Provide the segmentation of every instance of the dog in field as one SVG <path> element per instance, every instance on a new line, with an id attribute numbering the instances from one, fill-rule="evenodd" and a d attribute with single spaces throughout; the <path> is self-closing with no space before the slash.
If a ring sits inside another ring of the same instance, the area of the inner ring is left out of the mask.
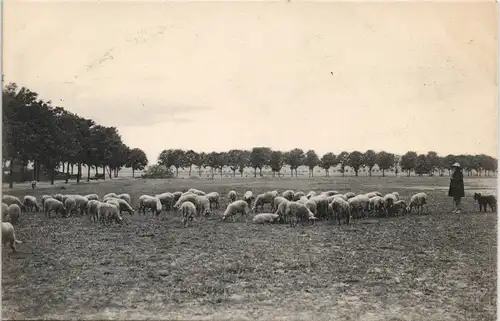
<path id="1" fill-rule="evenodd" d="M 481 193 L 475 193 L 474 196 L 474 200 L 477 200 L 478 203 L 480 208 L 480 213 L 484 207 L 484 212 L 488 211 L 487 210 L 487 205 L 489 205 L 492 211 L 492 212 L 496 211 L 496 207 L 497 203 L 496 197 L 493 195 L 481 195 Z"/>

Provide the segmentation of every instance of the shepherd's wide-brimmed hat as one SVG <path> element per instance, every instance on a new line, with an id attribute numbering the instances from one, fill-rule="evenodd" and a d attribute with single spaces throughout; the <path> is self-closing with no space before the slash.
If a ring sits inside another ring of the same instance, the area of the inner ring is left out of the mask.
<path id="1" fill-rule="evenodd" d="M 452 166 L 452 167 L 456 167 L 461 168 L 460 164 L 457 162 L 455 162 Z"/>

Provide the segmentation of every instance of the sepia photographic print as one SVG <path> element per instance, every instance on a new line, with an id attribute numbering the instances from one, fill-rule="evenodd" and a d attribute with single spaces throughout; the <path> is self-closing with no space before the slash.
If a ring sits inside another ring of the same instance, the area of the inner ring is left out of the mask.
<path id="1" fill-rule="evenodd" d="M 2 2 L 2 252 L 1 313 L 4 320 L 257 320 L 464 321 L 497 319 L 498 9 L 495 1 L 132 1 L 10 0 Z"/>

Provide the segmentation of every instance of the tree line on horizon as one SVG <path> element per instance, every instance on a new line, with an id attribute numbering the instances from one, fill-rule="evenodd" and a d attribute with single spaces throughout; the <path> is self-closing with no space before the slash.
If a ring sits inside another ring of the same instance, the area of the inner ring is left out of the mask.
<path id="1" fill-rule="evenodd" d="M 376 165 L 384 177 L 386 171 L 394 171 L 397 176 L 399 168 L 409 176 L 413 172 L 417 175 L 433 175 L 437 170 L 441 177 L 446 170 L 451 171 L 453 163 L 459 162 L 467 175 L 472 175 L 474 171 L 479 177 L 483 174 L 487 176 L 497 171 L 497 160 L 487 155 L 449 155 L 442 157 L 433 151 L 420 155 L 412 150 L 401 156 L 383 151 L 377 152 L 370 150 L 363 153 L 359 151 L 348 152 L 344 151 L 336 155 L 330 152 L 325 154 L 320 158 L 314 150 L 309 150 L 305 152 L 299 148 L 284 152 L 265 147 L 255 147 L 251 150 L 234 149 L 227 152 L 221 152 L 199 153 L 193 150 L 171 149 L 163 150 L 158 157 L 157 165 L 153 165 L 149 170 L 159 172 L 155 166 L 162 166 L 168 169 L 175 168 L 178 177 L 179 168 L 188 169 L 190 178 L 193 166 L 197 167 L 201 178 L 201 169 L 209 167 L 213 178 L 217 169 L 222 177 L 224 168 L 230 168 L 235 178 L 237 170 L 242 177 L 245 168 L 253 168 L 255 178 L 258 170 L 261 177 L 263 168 L 270 168 L 274 176 L 280 176 L 282 168 L 286 165 L 291 169 L 291 176 L 297 176 L 297 169 L 301 166 L 306 166 L 309 170 L 309 176 L 314 177 L 314 168 L 319 167 L 325 170 L 325 175 L 328 176 L 331 168 L 339 167 L 339 171 L 343 176 L 349 166 L 357 177 L 361 168 L 368 171 L 370 177 L 373 169 Z"/>
<path id="2" fill-rule="evenodd" d="M 13 187 L 14 177 L 14 167 L 17 163 L 22 171 L 29 163 L 33 164 L 32 180 L 40 181 L 41 176 L 48 177 L 53 185 L 58 170 L 61 166 L 64 179 L 75 178 L 78 183 L 82 175 L 82 164 L 88 167 L 87 181 L 90 179 L 90 168 L 95 168 L 97 177 L 105 179 L 106 169 L 110 179 L 113 172 L 116 178 L 121 167 L 131 167 L 133 171 L 143 169 L 148 163 L 146 155 L 140 148 L 131 148 L 124 144 L 116 127 L 108 127 L 100 125 L 90 119 L 83 118 L 60 107 L 53 105 L 51 101 L 46 102 L 39 98 L 37 93 L 25 87 L 20 87 L 15 83 L 10 83 L 3 88 L 2 96 L 3 112 L 2 120 L 3 140 L 2 151 L 3 169 L 9 162 L 9 186 Z M 76 165 L 77 175 L 72 174 Z M 102 168 L 102 175 L 98 173 L 98 168 Z"/>

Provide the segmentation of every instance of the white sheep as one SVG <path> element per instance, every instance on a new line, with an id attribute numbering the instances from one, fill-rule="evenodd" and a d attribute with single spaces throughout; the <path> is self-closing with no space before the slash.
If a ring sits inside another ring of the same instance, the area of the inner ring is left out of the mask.
<path id="1" fill-rule="evenodd" d="M 305 196 L 309 199 L 312 197 L 317 195 L 318 194 L 314 191 L 311 191 Z"/>
<path id="2" fill-rule="evenodd" d="M 179 209 L 182 213 L 183 218 L 182 221 L 184 225 L 184 227 L 188 227 L 188 222 L 193 220 L 194 216 L 197 212 L 196 206 L 191 202 L 187 201 L 183 203 L 182 204 Z"/>
<path id="3" fill-rule="evenodd" d="M 280 204 L 279 204 L 275 213 L 276 214 L 278 214 L 282 219 L 283 217 L 283 220 L 286 224 L 286 209 L 288 205 L 291 201 L 290 201 L 286 199 L 284 200 L 282 200 Z"/>
<path id="4" fill-rule="evenodd" d="M 9 221 L 8 210 L 8 205 L 4 203 L 2 203 L 2 214 L 1 212 L 2 217 L 2 221 Z"/>
<path id="5" fill-rule="evenodd" d="M 329 191 L 327 191 L 320 193 L 326 195 L 327 197 L 341 194 L 337 191 L 333 190 Z"/>
<path id="6" fill-rule="evenodd" d="M 47 217 L 49 216 L 51 211 L 55 211 L 56 214 L 60 212 L 61 216 L 65 216 L 67 212 L 62 202 L 54 198 L 51 198 L 46 200 L 44 204 L 44 208 L 45 216 Z"/>
<path id="7" fill-rule="evenodd" d="M 12 225 L 16 225 L 18 224 L 21 213 L 21 209 L 19 205 L 15 204 L 11 204 L 8 208 L 9 221 Z"/>
<path id="8" fill-rule="evenodd" d="M 210 202 L 208 198 L 206 196 L 200 195 L 196 195 L 195 202 L 194 204 L 196 205 L 198 215 L 201 216 L 207 216 L 211 214 L 210 206 Z"/>
<path id="9" fill-rule="evenodd" d="M 2 198 L 2 202 L 8 205 L 17 204 L 21 209 L 23 213 L 24 211 L 25 213 L 26 209 L 24 205 L 20 200 L 18 197 L 10 195 L 4 195 Z"/>
<path id="10" fill-rule="evenodd" d="M 330 205 L 333 213 L 334 218 L 334 220 L 335 218 L 340 226 L 343 218 L 345 224 L 349 224 L 351 219 L 351 212 L 349 202 L 341 198 L 335 198 Z"/>
<path id="11" fill-rule="evenodd" d="M 174 209 L 179 209 L 183 202 L 188 201 L 193 202 L 191 203 L 196 204 L 196 197 L 200 195 L 198 195 L 193 193 L 186 193 L 181 196 L 174 205 Z"/>
<path id="12" fill-rule="evenodd" d="M 88 210 L 88 214 L 93 221 L 97 222 L 98 220 L 98 206 L 99 206 L 101 202 L 97 200 L 89 200 L 88 205 L 87 203 Z"/>
<path id="13" fill-rule="evenodd" d="M 286 199 L 290 201 L 292 201 L 294 197 L 294 191 L 292 190 L 286 190 L 286 191 L 282 193 L 282 196 Z"/>
<path id="14" fill-rule="evenodd" d="M 360 218 L 363 213 L 367 213 L 368 208 L 369 200 L 368 196 L 364 195 L 361 194 L 349 199 L 348 200 L 349 206 L 350 204 L 351 214 L 356 218 Z"/>
<path id="15" fill-rule="evenodd" d="M 246 191 L 243 196 L 243 200 L 250 206 L 251 206 L 251 202 L 255 199 L 255 197 L 252 191 Z"/>
<path id="16" fill-rule="evenodd" d="M 2 244 L 4 245 L 8 243 L 9 243 L 10 247 L 12 250 L 12 252 L 16 252 L 16 248 L 15 245 L 16 243 L 21 244 L 22 242 L 16 238 L 14 227 L 11 223 L 7 222 L 2 222 L 2 231 L 1 229 L 2 237 Z"/>
<path id="17" fill-rule="evenodd" d="M 165 208 L 166 211 L 168 211 L 172 208 L 174 200 L 174 198 L 173 194 L 169 192 L 164 192 L 166 193 L 159 194 L 154 196 L 157 197 Z"/>
<path id="18" fill-rule="evenodd" d="M 154 213 L 158 216 L 161 213 L 162 209 L 162 205 L 159 199 L 155 197 L 149 196 L 150 197 L 143 198 L 139 200 L 139 214 L 141 210 L 142 209 L 144 216 L 146 213 L 146 209 L 151 209 L 152 213 Z"/>
<path id="19" fill-rule="evenodd" d="M 213 204 L 214 206 L 214 208 L 219 208 L 219 204 L 220 194 L 216 192 L 210 192 L 212 193 L 208 193 L 205 195 L 208 199 L 210 203 L 210 206 L 211 208 Z"/>
<path id="20" fill-rule="evenodd" d="M 300 199 L 300 198 L 305 196 L 305 193 L 301 191 L 297 192 L 295 192 L 293 197 L 293 201 L 296 201 Z"/>
<path id="21" fill-rule="evenodd" d="M 99 200 L 99 196 L 96 194 L 88 194 L 84 196 L 84 197 L 90 201 L 91 200 Z"/>
<path id="22" fill-rule="evenodd" d="M 374 192 L 370 192 L 363 195 L 365 195 L 369 198 L 371 198 L 375 196 L 379 196 L 381 197 L 383 196 L 380 192 L 376 191 L 372 191 Z"/>
<path id="23" fill-rule="evenodd" d="M 313 200 L 309 199 L 304 204 L 315 216 L 317 212 L 317 203 Z"/>
<path id="24" fill-rule="evenodd" d="M 76 200 L 73 198 L 68 196 L 65 200 L 64 203 L 64 205 L 66 209 L 67 210 L 69 215 L 71 215 L 75 212 L 77 211 L 77 207 Z"/>
<path id="25" fill-rule="evenodd" d="M 421 192 L 416 194 L 411 197 L 407 210 L 408 213 L 411 213 L 413 208 L 417 208 L 418 211 L 419 209 L 419 213 L 422 214 L 423 212 L 423 206 L 426 205 L 427 210 L 428 214 L 429 212 L 427 204 L 427 197 L 426 193 Z"/>
<path id="26" fill-rule="evenodd" d="M 104 200 L 105 199 L 111 197 L 115 197 L 115 198 L 119 196 L 115 193 L 109 193 L 103 196 L 103 202 Z"/>
<path id="27" fill-rule="evenodd" d="M 24 201 L 24 205 L 27 211 L 38 212 L 40 209 L 37 203 L 36 197 L 29 195 L 25 195 L 23 201 Z"/>
<path id="28" fill-rule="evenodd" d="M 74 199 L 76 203 L 76 208 L 78 211 L 80 215 L 84 213 L 87 213 L 87 206 L 88 200 L 85 196 L 74 194 L 70 195 L 64 195 Z"/>
<path id="29" fill-rule="evenodd" d="M 328 218 L 328 210 L 329 200 L 327 196 L 325 195 L 316 195 L 309 198 L 316 203 L 317 207 L 317 212 L 316 217 L 321 218 Z"/>
<path id="30" fill-rule="evenodd" d="M 63 203 L 63 195 L 61 194 L 57 194 L 53 196 L 53 198 Z"/>
<path id="31" fill-rule="evenodd" d="M 178 201 L 177 200 L 183 195 L 183 192 L 177 191 L 173 193 L 172 194 L 174 198 L 174 202 L 173 200 L 174 203 Z"/>
<path id="32" fill-rule="evenodd" d="M 115 205 L 108 203 L 100 203 L 98 206 L 98 217 L 101 222 L 105 223 L 109 223 L 113 221 L 113 220 L 118 223 L 122 223 L 123 220 L 119 212 L 119 210 Z"/>
<path id="33" fill-rule="evenodd" d="M 394 192 L 390 193 L 392 194 L 396 197 L 396 201 L 399 201 L 400 200 L 400 196 L 398 192 Z"/>
<path id="34" fill-rule="evenodd" d="M 253 217 L 252 222 L 255 224 L 274 223 L 279 219 L 279 215 L 278 214 L 270 213 L 259 213 L 261 214 L 257 214 Z"/>
<path id="35" fill-rule="evenodd" d="M 356 194 L 352 192 L 348 192 L 343 195 L 347 198 L 345 199 L 348 199 L 356 196 Z"/>
<path id="36" fill-rule="evenodd" d="M 41 198 L 41 202 L 42 208 L 44 208 L 45 202 L 45 200 L 52 198 L 54 198 L 50 195 L 43 195 Z"/>
<path id="37" fill-rule="evenodd" d="M 392 207 L 394 203 L 398 201 L 398 199 L 395 194 L 389 193 L 391 194 L 386 194 L 383 198 L 384 206 L 387 212 L 388 217 L 389 216 L 392 216 Z"/>
<path id="38" fill-rule="evenodd" d="M 406 202 L 404 200 L 400 200 L 396 202 L 395 202 L 393 206 L 393 214 L 399 214 L 400 211 L 402 211 L 404 216 L 405 213 L 406 215 L 407 206 Z"/>
<path id="39" fill-rule="evenodd" d="M 206 193 L 200 190 L 199 190 L 192 188 L 188 190 L 187 193 L 193 193 L 197 195 L 204 196 L 206 195 Z"/>
<path id="40" fill-rule="evenodd" d="M 346 201 L 350 198 L 348 197 L 343 194 L 337 194 L 330 197 L 334 198 L 331 200 L 333 201 L 333 199 L 337 198 L 338 198 L 342 199 Z"/>
<path id="41" fill-rule="evenodd" d="M 379 215 L 387 210 L 385 205 L 384 198 L 383 198 L 379 196 L 375 196 L 369 199 L 368 211 L 372 211 Z"/>
<path id="42" fill-rule="evenodd" d="M 229 191 L 227 196 L 230 203 L 234 202 L 234 200 L 235 202 L 237 198 L 237 194 L 236 191 L 232 190 L 230 191 Z"/>
<path id="43" fill-rule="evenodd" d="M 130 195 L 126 193 L 122 193 L 122 194 L 117 195 L 118 198 L 124 200 L 129 204 L 131 204 L 131 197 Z"/>
<path id="44" fill-rule="evenodd" d="M 223 214 L 221 219 L 224 220 L 228 217 L 232 217 L 234 221 L 234 215 L 239 214 L 237 213 L 244 215 L 245 217 L 245 221 L 247 220 L 247 216 L 250 211 L 250 208 L 247 202 L 243 200 L 237 200 L 237 201 L 230 203 Z"/>
<path id="45" fill-rule="evenodd" d="M 272 206 L 272 210 L 270 211 L 274 212 L 276 211 L 281 203 L 282 202 L 286 200 L 289 200 L 284 197 L 280 196 L 279 196 L 275 198 L 274 198 Z"/>
<path id="46" fill-rule="evenodd" d="M 125 199 L 115 198 L 108 198 L 106 202 L 111 202 L 117 206 L 120 212 L 121 215 L 122 213 L 123 212 L 128 212 L 131 216 L 134 215 L 134 210 L 130 205 Z"/>
<path id="47" fill-rule="evenodd" d="M 265 204 L 270 204 L 272 209 L 273 207 L 273 202 L 275 197 L 277 197 L 277 191 L 276 194 L 273 190 L 273 192 L 268 192 L 260 194 L 256 197 L 254 205 L 252 209 L 253 212 L 256 212 L 259 207 L 260 207 L 262 211 Z"/>
<path id="48" fill-rule="evenodd" d="M 313 223 L 316 218 L 312 212 L 303 204 L 302 204 L 295 202 L 290 202 L 287 206 L 285 216 L 290 218 L 290 222 L 291 226 L 292 226 L 296 225 L 298 221 L 300 221 L 302 225 L 304 221 L 308 220 Z"/>

